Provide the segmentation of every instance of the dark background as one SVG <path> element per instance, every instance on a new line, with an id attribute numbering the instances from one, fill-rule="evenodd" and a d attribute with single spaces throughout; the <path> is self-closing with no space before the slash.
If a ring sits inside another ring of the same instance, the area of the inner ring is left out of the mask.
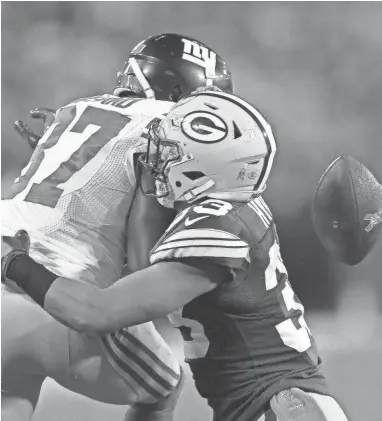
<path id="1" fill-rule="evenodd" d="M 214 49 L 227 60 L 233 73 L 236 93 L 251 102 L 267 116 L 273 126 L 278 145 L 278 153 L 265 197 L 273 210 L 280 234 L 282 255 L 288 269 L 292 284 L 306 307 L 311 324 L 317 326 L 318 341 L 324 351 L 328 349 L 329 363 L 336 367 L 333 358 L 341 352 L 341 362 L 349 358 L 349 370 L 334 376 L 333 382 L 339 386 L 355 367 L 369 367 L 371 378 L 366 375 L 358 389 L 339 391 L 352 408 L 353 413 L 366 415 L 353 421 L 382 421 L 382 405 L 373 401 L 369 413 L 353 401 L 374 380 L 375 369 L 382 371 L 381 354 L 370 367 L 370 356 L 381 343 L 382 275 L 382 240 L 362 264 L 350 269 L 338 264 L 324 252 L 314 233 L 310 216 L 311 199 L 320 176 L 331 161 L 341 154 L 348 154 L 364 162 L 382 183 L 382 3 L 334 2 L 154 2 L 2 2 L 2 186 L 4 190 L 29 159 L 30 149 L 13 131 L 13 121 L 27 117 L 29 110 L 38 106 L 57 108 L 77 97 L 112 92 L 117 70 L 121 69 L 132 47 L 147 36 L 165 32 L 178 32 L 201 40 Z M 182 421 L 195 420 L 182 415 Z M 30 126 L 39 127 L 32 120 Z M 367 399 L 374 395 L 369 390 Z"/>

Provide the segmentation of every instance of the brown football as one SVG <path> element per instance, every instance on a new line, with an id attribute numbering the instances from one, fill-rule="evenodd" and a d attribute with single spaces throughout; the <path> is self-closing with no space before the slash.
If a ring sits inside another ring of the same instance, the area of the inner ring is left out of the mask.
<path id="1" fill-rule="evenodd" d="M 362 261 L 375 245 L 382 229 L 382 186 L 368 169 L 357 160 L 349 156 L 341 156 L 331 163 L 322 176 L 319 182 L 313 199 L 312 210 L 312 217 L 315 230 L 317 235 L 324 247 L 329 253 L 334 255 L 342 262 L 349 265 L 355 265 Z"/>

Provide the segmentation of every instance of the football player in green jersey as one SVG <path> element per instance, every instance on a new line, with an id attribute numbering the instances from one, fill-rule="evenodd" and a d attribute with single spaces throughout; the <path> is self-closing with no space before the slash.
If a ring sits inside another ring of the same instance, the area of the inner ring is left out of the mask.
<path id="1" fill-rule="evenodd" d="M 151 266 L 121 279 L 106 289 L 59 277 L 34 262 L 27 254 L 27 248 L 19 241 L 17 250 L 8 244 L 16 239 L 6 239 L 2 268 L 8 278 L 12 279 L 57 320 L 81 332 L 100 335 L 170 314 L 170 320 L 183 334 L 186 359 L 193 373 L 197 389 L 213 409 L 215 421 L 346 421 L 346 416 L 330 392 L 321 368 L 321 362 L 313 336 L 304 318 L 304 308 L 293 291 L 280 252 L 280 245 L 271 211 L 261 196 L 272 167 L 276 146 L 271 128 L 262 115 L 251 105 L 238 97 L 214 90 L 201 91 L 178 103 L 164 119 L 155 121 L 150 131 L 148 151 L 141 161 L 156 179 L 155 194 L 162 205 L 176 208 L 178 215 L 151 252 Z"/>

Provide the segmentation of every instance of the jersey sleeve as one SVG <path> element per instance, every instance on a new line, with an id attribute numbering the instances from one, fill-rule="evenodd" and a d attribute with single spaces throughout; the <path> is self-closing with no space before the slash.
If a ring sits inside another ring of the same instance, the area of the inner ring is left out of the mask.
<path id="1" fill-rule="evenodd" d="M 193 208 L 179 215 L 152 251 L 150 260 L 152 264 L 162 261 L 175 260 L 182 261 L 189 260 L 193 262 L 198 260 L 216 265 L 227 267 L 231 269 L 239 269 L 246 270 L 250 259 L 249 257 L 250 247 L 245 234 L 245 226 L 233 215 L 228 214 L 224 215 L 209 215 L 196 212 Z"/>

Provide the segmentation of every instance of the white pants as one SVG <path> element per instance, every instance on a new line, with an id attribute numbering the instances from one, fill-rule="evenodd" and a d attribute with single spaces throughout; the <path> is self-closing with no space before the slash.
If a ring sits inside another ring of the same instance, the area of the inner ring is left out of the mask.
<path id="1" fill-rule="evenodd" d="M 2 292 L 2 390 L 6 393 L 12 394 L 12 387 L 28 382 L 28 376 L 51 377 L 64 387 L 93 399 L 108 403 L 125 405 L 138 402 L 147 403 L 156 401 L 170 393 L 177 384 L 180 374 L 180 366 L 171 351 L 151 322 L 128 329 L 130 341 L 125 341 L 118 350 L 117 357 L 123 360 L 126 370 L 121 365 L 111 363 L 103 342 L 100 338 L 90 338 L 63 325 L 53 318 L 25 294 L 3 286 Z M 150 349 L 158 358 L 154 358 L 146 349 Z"/>

